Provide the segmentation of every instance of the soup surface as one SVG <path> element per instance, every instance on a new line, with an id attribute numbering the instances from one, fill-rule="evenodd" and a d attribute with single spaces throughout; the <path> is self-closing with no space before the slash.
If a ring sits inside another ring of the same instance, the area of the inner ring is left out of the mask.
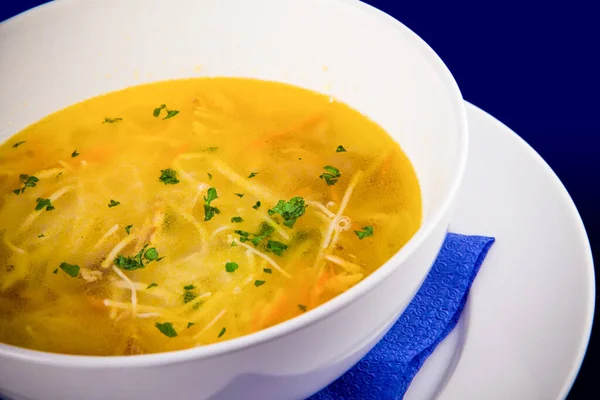
<path id="1" fill-rule="evenodd" d="M 127 355 L 171 351 L 227 340 L 266 328 L 310 310 L 350 288 L 388 260 L 416 233 L 421 221 L 420 189 L 414 170 L 399 146 L 377 125 L 349 107 L 326 96 L 284 84 L 237 78 L 201 78 L 140 85 L 85 101 L 44 118 L 6 141 L 0 149 L 0 342 L 51 352 L 87 355 Z"/>

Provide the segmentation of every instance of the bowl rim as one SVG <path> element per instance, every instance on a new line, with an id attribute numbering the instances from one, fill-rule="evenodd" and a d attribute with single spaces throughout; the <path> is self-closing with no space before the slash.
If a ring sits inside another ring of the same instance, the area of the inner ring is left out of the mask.
<path id="1" fill-rule="evenodd" d="M 461 92 L 454 78 L 445 64 L 433 49 L 419 36 L 395 18 L 380 10 L 359 0 L 328 0 L 338 3 L 340 7 L 353 7 L 366 14 L 395 29 L 408 39 L 433 69 L 450 95 L 450 100 L 456 117 L 459 136 L 457 141 L 458 159 L 458 168 L 453 176 L 451 185 L 446 191 L 442 204 L 433 211 L 429 223 L 422 225 L 409 241 L 385 263 L 356 285 L 325 303 L 307 312 L 271 327 L 246 335 L 225 341 L 187 349 L 158 353 L 124 356 L 97 356 L 61 354 L 23 348 L 7 344 L 0 343 L 0 358 L 17 360 L 52 366 L 102 369 L 141 367 L 148 367 L 186 362 L 193 360 L 205 360 L 237 352 L 269 342 L 291 333 L 315 324 L 337 311 L 347 307 L 375 287 L 412 255 L 438 225 L 445 214 L 450 210 L 454 200 L 458 194 L 466 169 L 469 144 L 467 116 Z M 22 23 L 27 18 L 50 9 L 65 7 L 78 0 L 55 0 L 28 10 L 1 22 L 0 26 Z"/>

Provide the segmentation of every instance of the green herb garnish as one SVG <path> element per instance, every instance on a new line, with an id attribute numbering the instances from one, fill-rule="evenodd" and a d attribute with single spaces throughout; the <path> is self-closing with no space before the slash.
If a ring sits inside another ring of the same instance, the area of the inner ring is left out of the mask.
<path id="1" fill-rule="evenodd" d="M 195 289 L 195 286 L 193 285 L 187 285 L 182 288 L 185 290 L 191 290 Z"/>
<path id="2" fill-rule="evenodd" d="M 165 185 L 170 184 L 175 184 L 179 183 L 179 181 L 177 177 L 177 172 L 171 168 L 167 169 L 161 170 L 161 174 L 159 178 L 159 180 L 163 182 Z"/>
<path id="3" fill-rule="evenodd" d="M 125 227 L 125 230 L 127 233 L 129 235 L 131 231 L 131 229 L 133 226 L 134 225 L 129 225 Z"/>
<path id="4" fill-rule="evenodd" d="M 177 333 L 173 326 L 171 322 L 159 323 L 157 322 L 155 325 L 158 330 L 167 337 L 172 338 L 177 336 Z"/>
<path id="5" fill-rule="evenodd" d="M 284 251 L 289 247 L 283 243 L 277 241 L 269 240 L 267 244 L 267 249 L 279 256 L 282 256 Z"/>
<path id="6" fill-rule="evenodd" d="M 77 265 L 74 265 L 64 262 L 59 265 L 59 268 L 72 277 L 77 277 L 81 268 Z"/>
<path id="7" fill-rule="evenodd" d="M 264 272 L 268 274 L 272 274 L 272 269 L 270 268 L 264 268 L 263 271 Z"/>
<path id="8" fill-rule="evenodd" d="M 360 240 L 364 239 L 364 238 L 373 236 L 373 227 L 371 226 L 365 226 L 359 231 L 354 231 Z"/>
<path id="9" fill-rule="evenodd" d="M 207 173 L 209 180 L 212 180 L 213 175 L 211 173 Z"/>
<path id="10" fill-rule="evenodd" d="M 37 183 L 39 180 L 38 178 L 34 176 L 30 176 L 26 174 L 21 174 L 19 177 L 20 181 L 22 182 L 24 186 L 22 188 L 13 190 L 13 194 L 14 193 L 18 195 L 24 192 L 27 187 L 35 187 Z"/>
<path id="11" fill-rule="evenodd" d="M 154 282 L 153 282 L 147 286 L 146 290 L 147 290 L 153 287 L 157 287 L 158 285 Z"/>
<path id="12" fill-rule="evenodd" d="M 113 262 L 118 268 L 129 271 L 143 268 L 149 263 L 153 261 L 158 261 L 163 258 L 158 258 L 158 251 L 154 248 L 146 249 L 150 244 L 145 244 L 141 250 L 135 255 L 131 257 L 126 257 L 120 254 L 115 259 Z"/>
<path id="13" fill-rule="evenodd" d="M 159 117 L 163 109 L 167 112 L 166 116 L 162 119 L 165 120 L 171 118 L 177 115 L 180 112 L 177 110 L 169 110 L 164 103 L 161 106 L 154 109 L 153 112 L 153 116 L 155 117 Z"/>
<path id="14" fill-rule="evenodd" d="M 78 150 L 74 150 L 71 155 L 72 158 L 74 158 L 80 155 L 77 151 Z"/>
<path id="15" fill-rule="evenodd" d="M 56 208 L 51 204 L 51 200 L 46 198 L 37 198 L 36 201 L 37 204 L 34 210 L 39 211 L 44 209 L 45 208 L 47 212 L 48 211 L 54 210 Z"/>
<path id="16" fill-rule="evenodd" d="M 27 142 L 25 141 L 18 141 L 20 142 L 16 142 L 15 145 L 14 143 L 12 147 L 15 148 L 16 148 L 25 143 Z"/>
<path id="17" fill-rule="evenodd" d="M 240 230 L 235 230 L 234 233 L 238 234 L 240 237 L 240 242 L 245 242 L 249 240 L 249 236 L 251 235 L 249 232 Z"/>
<path id="18" fill-rule="evenodd" d="M 254 238 L 250 239 L 251 243 L 256 247 L 261 241 L 269 236 L 274 232 L 274 228 L 265 222 L 263 222 L 260 227 L 259 233 L 255 234 L 254 233 Z"/>
<path id="19" fill-rule="evenodd" d="M 241 193 L 235 193 L 235 195 L 241 198 L 243 198 L 245 194 Z"/>
<path id="20" fill-rule="evenodd" d="M 283 224 L 288 227 L 292 228 L 299 217 L 303 215 L 307 206 L 303 198 L 301 197 L 294 197 L 287 202 L 283 200 L 279 200 L 276 206 L 268 210 L 268 215 L 278 214 L 282 216 L 284 220 Z"/>
<path id="21" fill-rule="evenodd" d="M 251 172 L 248 177 L 248 178 L 252 178 L 256 176 L 258 173 L 259 172 Z"/>
<path id="22" fill-rule="evenodd" d="M 224 327 L 223 327 L 218 335 L 218 338 L 222 337 L 225 333 L 226 332 L 226 328 Z"/>
<path id="23" fill-rule="evenodd" d="M 204 207 L 205 213 L 205 221 L 208 221 L 213 218 L 215 214 L 220 214 L 220 210 L 218 208 L 211 206 L 211 202 L 218 198 L 216 188 L 212 187 L 207 190 L 207 196 L 204 197 L 205 203 Z"/>
<path id="24" fill-rule="evenodd" d="M 150 261 L 153 261 L 158 259 L 158 253 L 156 249 L 157 248 L 152 247 L 147 250 L 146 251 L 144 255 L 145 258 Z"/>
<path id="25" fill-rule="evenodd" d="M 347 150 L 341 145 L 340 145 L 336 148 L 336 152 L 346 152 Z"/>
<path id="26" fill-rule="evenodd" d="M 187 330 L 188 329 L 191 327 L 195 325 L 196 324 L 192 322 L 188 322 L 187 326 Z"/>
<path id="27" fill-rule="evenodd" d="M 258 200 L 252 208 L 255 209 L 259 209 L 261 205 L 261 202 L 259 201 Z"/>
<path id="28" fill-rule="evenodd" d="M 54 269 L 53 274 L 57 274 L 58 272 L 58 268 L 55 268 L 55 271 Z"/>
<path id="29" fill-rule="evenodd" d="M 256 287 L 262 286 L 262 285 L 266 283 L 266 281 L 262 280 L 255 280 L 254 285 Z"/>
<path id="30" fill-rule="evenodd" d="M 120 205 L 120 202 L 118 201 L 114 201 L 116 200 L 111 199 L 108 205 L 109 209 L 110 208 Z"/>
<path id="31" fill-rule="evenodd" d="M 235 272 L 239 267 L 239 265 L 237 263 L 233 262 L 227 262 L 225 265 L 225 270 L 230 273 Z"/>
<path id="32" fill-rule="evenodd" d="M 235 216 L 231 218 L 231 222 L 234 223 L 239 223 L 243 222 L 243 218 L 239 216 Z"/>
<path id="33" fill-rule="evenodd" d="M 299 307 L 300 311 L 304 312 L 308 309 L 307 308 L 306 306 L 302 304 L 298 304 L 298 309 Z"/>
<path id="34" fill-rule="evenodd" d="M 42 233 L 43 234 L 38 235 L 38 238 L 42 238 L 46 236 Z"/>
<path id="35" fill-rule="evenodd" d="M 110 118 L 106 117 L 102 123 L 114 123 L 122 121 L 123 119 L 119 117 L 115 118 Z"/>
<path id="36" fill-rule="evenodd" d="M 324 179 L 328 186 L 334 185 L 337 181 L 341 175 L 339 170 L 332 166 L 328 165 L 323 167 L 327 172 L 324 173 L 319 176 L 319 178 Z"/>
<path id="37" fill-rule="evenodd" d="M 184 304 L 186 304 L 191 301 L 194 300 L 197 296 L 194 292 L 190 290 L 187 290 L 184 292 L 183 299 Z"/>

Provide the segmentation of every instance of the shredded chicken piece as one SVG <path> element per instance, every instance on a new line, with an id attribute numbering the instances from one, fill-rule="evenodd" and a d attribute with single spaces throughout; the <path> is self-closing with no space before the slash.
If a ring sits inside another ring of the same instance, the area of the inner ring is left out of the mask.
<path id="1" fill-rule="evenodd" d="M 80 268 L 80 273 L 83 279 L 88 282 L 93 282 L 101 278 L 102 276 L 102 272 L 100 271 L 94 271 L 87 268 Z"/>

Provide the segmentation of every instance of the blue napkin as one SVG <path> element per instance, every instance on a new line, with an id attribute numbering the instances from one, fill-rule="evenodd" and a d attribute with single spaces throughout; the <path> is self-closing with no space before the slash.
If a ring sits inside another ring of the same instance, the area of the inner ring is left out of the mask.
<path id="1" fill-rule="evenodd" d="M 345 374 L 327 387 L 309 398 L 309 400 L 389 400 L 402 399 L 415 375 L 440 342 L 449 334 L 456 325 L 464 308 L 471 285 L 495 239 L 481 236 L 470 236 L 448 233 L 432 269 L 414 298 L 396 323 L 384 337 L 370 352 Z"/>

